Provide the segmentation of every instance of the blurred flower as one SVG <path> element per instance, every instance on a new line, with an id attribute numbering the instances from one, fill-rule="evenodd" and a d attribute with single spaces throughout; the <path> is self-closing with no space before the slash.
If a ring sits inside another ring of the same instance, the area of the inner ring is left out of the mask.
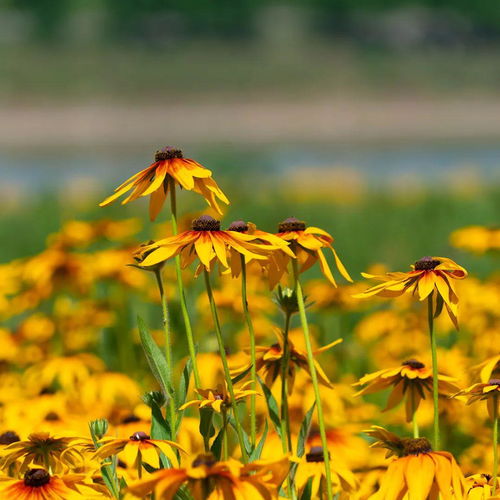
<path id="1" fill-rule="evenodd" d="M 487 500 L 491 498 L 492 490 L 492 476 L 488 474 L 475 474 L 466 478 L 467 488 L 467 500 Z"/>
<path id="2" fill-rule="evenodd" d="M 352 280 L 332 245 L 334 240 L 333 237 L 321 229 L 314 227 L 307 227 L 304 222 L 292 217 L 285 220 L 279 224 L 277 236 L 290 243 L 291 250 L 295 253 L 299 264 L 299 272 L 302 273 L 311 267 L 319 260 L 321 270 L 325 277 L 335 286 L 337 285 L 322 250 L 323 248 L 327 248 L 332 251 L 336 265 L 340 273 L 347 281 L 352 282 Z M 271 288 L 274 288 L 288 271 L 288 266 L 291 256 L 279 251 L 272 254 L 269 267 L 269 278 Z"/>
<path id="3" fill-rule="evenodd" d="M 450 259 L 442 257 L 424 257 L 412 265 L 413 270 L 409 272 L 394 272 L 381 275 L 361 274 L 366 278 L 384 282 L 353 296 L 357 298 L 365 298 L 377 295 L 384 297 L 396 297 L 408 293 L 414 294 L 418 292 L 419 300 L 423 301 L 433 293 L 435 288 L 439 297 L 443 300 L 451 320 L 458 327 L 457 318 L 458 298 L 452 279 L 463 279 L 467 277 L 467 271 Z M 436 311 L 436 317 L 440 312 L 439 307 Z"/>
<path id="4" fill-rule="evenodd" d="M 500 378 L 500 354 L 492 357 L 483 362 L 475 367 L 473 368 L 480 370 L 480 378 L 483 383 L 488 381 L 492 378 Z"/>
<path id="5" fill-rule="evenodd" d="M 500 228 L 495 227 L 473 226 L 469 226 L 457 230 L 452 233 L 450 237 L 450 241 L 453 246 L 476 253 L 481 254 L 491 250 L 500 250 Z"/>
<path id="6" fill-rule="evenodd" d="M 191 190 L 202 195 L 210 206 L 215 209 L 218 213 L 222 213 L 216 199 L 217 198 L 224 203 L 229 204 L 229 201 L 212 178 L 212 172 L 193 160 L 184 158 L 181 150 L 171 147 L 165 147 L 155 153 L 155 161 L 150 166 L 131 177 L 116 189 L 115 193 L 101 202 L 99 206 L 105 206 L 111 203 L 124 194 L 131 190 L 131 194 L 121 202 L 125 204 L 138 198 L 138 197 L 151 195 L 149 209 L 151 220 L 155 220 L 163 205 L 169 190 L 176 184 L 187 190 Z"/>
<path id="7" fill-rule="evenodd" d="M 491 379 L 485 383 L 477 383 L 454 394 L 454 397 L 461 396 L 468 396 L 467 406 L 477 401 L 481 401 L 486 400 L 489 415 L 493 420 L 494 415 L 498 415 L 498 411 L 500 396 L 500 379 Z M 496 406 L 496 413 L 495 410 L 495 404 Z"/>
<path id="8" fill-rule="evenodd" d="M 406 415 L 407 421 L 411 421 L 413 414 L 418 408 L 422 399 L 425 399 L 426 395 L 431 395 L 433 382 L 432 369 L 427 367 L 422 363 L 414 359 L 410 359 L 402 363 L 400 367 L 381 370 L 363 377 L 354 385 L 358 386 L 368 384 L 365 388 L 361 389 L 355 396 L 370 394 L 380 391 L 392 386 L 393 388 L 384 411 L 389 410 L 393 408 L 406 398 Z M 448 396 L 454 393 L 458 388 L 454 383 L 456 379 L 440 374 L 438 378 L 438 386 L 439 394 Z"/>

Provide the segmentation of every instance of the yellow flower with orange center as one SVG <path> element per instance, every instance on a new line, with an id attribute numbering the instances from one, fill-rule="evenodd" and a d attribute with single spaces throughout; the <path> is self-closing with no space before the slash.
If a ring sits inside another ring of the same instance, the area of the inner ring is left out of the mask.
<path id="1" fill-rule="evenodd" d="M 220 413 L 223 409 L 226 410 L 231 407 L 233 403 L 237 403 L 249 396 L 259 394 L 258 391 L 245 389 L 250 385 L 254 383 L 251 381 L 244 384 L 238 389 L 234 388 L 235 401 L 232 401 L 225 385 L 218 384 L 216 389 L 194 389 L 202 398 L 187 402 L 178 409 L 181 411 L 191 406 L 197 406 L 200 408 L 204 408 L 208 407 Z"/>
<path id="2" fill-rule="evenodd" d="M 432 370 L 419 361 L 414 359 L 410 359 L 402 363 L 400 367 L 385 369 L 364 376 L 354 386 L 368 385 L 354 395 L 357 396 L 376 393 L 389 387 L 393 387 L 384 411 L 390 410 L 396 406 L 404 399 L 406 404 L 406 415 L 407 421 L 411 421 L 413 414 L 419 407 L 421 400 L 432 394 L 433 381 Z M 449 396 L 457 391 L 457 387 L 454 383 L 457 379 L 441 374 L 438 377 L 438 384 L 439 394 L 443 396 Z"/>
<path id="3" fill-rule="evenodd" d="M 192 222 L 192 230 L 183 232 L 139 249 L 137 253 L 141 268 L 153 266 L 170 259 L 177 255 L 181 256 L 181 266 L 185 268 L 198 258 L 201 265 L 196 274 L 202 269 L 210 270 L 214 262 L 218 262 L 224 269 L 229 269 L 232 250 L 240 259 L 238 254 L 244 255 L 248 259 L 254 259 L 267 260 L 269 251 L 276 248 L 268 244 L 258 243 L 258 236 L 232 231 L 225 231 L 220 229 L 220 221 L 205 214 Z"/>
<path id="4" fill-rule="evenodd" d="M 379 490 L 369 498 L 373 500 L 399 500 L 407 496 L 413 500 L 437 500 L 440 495 L 443 500 L 459 500 L 465 499 L 466 483 L 462 473 L 454 458 L 450 453 L 443 451 L 433 452 L 429 441 L 425 438 L 400 438 L 380 427 L 374 427 L 365 433 L 379 440 L 371 445 L 375 447 L 388 448 L 388 456 L 396 455 L 396 459 L 390 463 L 381 481 Z"/>
<path id="5" fill-rule="evenodd" d="M 435 316 L 439 315 L 444 304 L 450 318 L 458 329 L 458 321 L 457 316 L 459 299 L 455 288 L 454 281 L 466 278 L 468 274 L 466 270 L 450 259 L 443 257 L 424 257 L 413 264 L 411 272 L 393 272 L 382 275 L 361 274 L 366 278 L 384 282 L 353 296 L 357 298 L 366 298 L 374 296 L 389 297 L 395 297 L 405 294 L 418 294 L 419 300 L 424 301 L 436 291 L 438 301 L 435 312 Z"/>
<path id="6" fill-rule="evenodd" d="M 105 206 L 111 203 L 126 193 L 132 191 L 122 202 L 123 205 L 140 197 L 151 195 L 149 209 L 151 220 L 155 220 L 163 205 L 169 191 L 178 185 L 187 190 L 193 191 L 203 196 L 209 205 L 219 213 L 222 213 L 218 204 L 217 199 L 228 205 L 229 201 L 212 177 L 212 172 L 193 160 L 184 157 L 181 150 L 171 147 L 166 147 L 156 152 L 154 161 L 150 166 L 134 175 L 116 188 L 115 193 L 101 202 L 99 206 Z"/>
<path id="7" fill-rule="evenodd" d="M 156 500 L 172 500 L 180 488 L 185 485 L 195 500 L 247 499 L 264 500 L 277 499 L 279 487 L 288 473 L 289 459 L 285 457 L 277 461 L 258 461 L 245 465 L 233 459 L 221 462 L 217 462 L 212 454 L 200 454 L 189 467 L 177 469 L 163 469 L 154 473 L 147 478 L 131 484 L 128 489 L 132 494 L 143 497 L 154 491 Z"/>
<path id="8" fill-rule="evenodd" d="M 163 452 L 172 464 L 178 464 L 178 459 L 175 450 L 184 451 L 178 444 L 168 440 L 163 440 L 151 439 L 149 435 L 142 431 L 138 431 L 133 434 L 127 439 L 109 437 L 105 437 L 99 441 L 101 445 L 94 454 L 94 458 L 103 459 L 113 455 L 118 455 L 125 463 L 131 467 L 137 467 L 141 463 L 145 463 L 155 468 L 160 468 L 160 454 Z"/>
<path id="9" fill-rule="evenodd" d="M 337 254 L 332 244 L 334 240 L 332 236 L 320 228 L 314 227 L 306 227 L 305 223 L 295 218 L 288 218 L 279 224 L 277 236 L 290 243 L 291 249 L 295 254 L 299 264 L 299 272 L 301 273 L 309 269 L 318 261 L 322 272 L 327 279 L 335 286 L 337 285 L 322 249 L 329 249 L 333 254 L 336 266 L 340 273 L 347 281 L 352 282 L 352 280 Z M 285 274 L 289 272 L 288 265 L 292 257 L 284 252 L 274 252 L 270 258 L 269 273 L 270 286 L 273 288 L 278 284 Z"/>

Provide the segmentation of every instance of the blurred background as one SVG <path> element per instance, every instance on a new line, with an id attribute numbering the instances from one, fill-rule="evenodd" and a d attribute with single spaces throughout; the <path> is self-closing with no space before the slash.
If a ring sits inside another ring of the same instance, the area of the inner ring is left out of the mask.
<path id="1" fill-rule="evenodd" d="M 175 144 L 211 170 L 233 202 L 227 218 L 245 217 L 273 231 L 277 221 L 292 215 L 329 230 L 338 238 L 340 251 L 355 275 L 376 260 L 402 266 L 426 254 L 451 254 L 448 239 L 451 230 L 470 224 L 492 225 L 498 222 L 500 168 L 500 7 L 492 0 L 300 0 L 285 2 L 254 0 L 0 0 L 0 198 L 1 262 L 35 253 L 44 248 L 46 235 L 70 219 L 137 216 L 146 219 L 146 205 L 139 202 L 123 207 L 96 208 L 97 202 L 131 174 L 148 165 L 156 148 Z M 184 209 L 202 210 L 202 202 L 186 195 Z M 480 262 L 477 271 L 487 271 L 492 264 Z M 152 232 L 145 221 L 145 237 Z"/>

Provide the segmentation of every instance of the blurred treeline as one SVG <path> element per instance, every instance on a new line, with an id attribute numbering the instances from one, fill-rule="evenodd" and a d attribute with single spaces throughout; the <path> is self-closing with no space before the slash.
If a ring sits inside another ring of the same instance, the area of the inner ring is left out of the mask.
<path id="1" fill-rule="evenodd" d="M 496 41 L 500 39 L 500 3 L 496 0 L 299 0 L 292 1 L 251 0 L 0 0 L 0 43 L 15 43 L 31 41 L 47 43 L 69 39 L 102 43 L 119 42 L 137 42 L 160 45 L 184 38 L 208 38 L 252 40 L 264 37 L 281 36 L 288 31 L 305 35 L 348 38 L 360 43 L 377 43 L 391 46 L 428 44 L 451 45 L 463 43 Z"/>

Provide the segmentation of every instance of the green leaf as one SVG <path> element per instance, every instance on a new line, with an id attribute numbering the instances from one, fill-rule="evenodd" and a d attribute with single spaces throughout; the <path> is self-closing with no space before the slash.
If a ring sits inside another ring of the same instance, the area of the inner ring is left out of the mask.
<path id="1" fill-rule="evenodd" d="M 299 433 L 297 444 L 297 455 L 300 459 L 304 454 L 305 450 L 305 446 L 310 429 L 311 425 L 312 418 L 316 404 L 315 401 L 311 407 L 306 414 L 302 422 Z"/>
<path id="2" fill-rule="evenodd" d="M 182 373 L 179 386 L 178 396 L 178 400 L 177 402 L 178 406 L 182 406 L 186 402 L 187 394 L 189 386 L 190 378 L 192 371 L 192 363 L 190 358 L 188 358 Z"/>
<path id="3" fill-rule="evenodd" d="M 172 431 L 170 423 L 166 420 L 162 413 L 160 408 L 154 403 L 151 407 L 151 413 L 152 417 L 151 426 L 151 436 L 153 439 L 168 440 L 172 440 Z"/>
<path id="4" fill-rule="evenodd" d="M 232 379 L 231 378 L 233 385 L 239 382 L 243 379 L 249 374 L 251 370 L 251 366 L 249 367 L 241 373 Z"/>
<path id="5" fill-rule="evenodd" d="M 249 436 L 246 432 L 243 427 L 241 428 L 243 439 L 243 441 L 247 455 L 250 456 L 253 452 L 253 447 Z M 237 432 L 236 427 L 236 423 L 233 416 L 229 415 L 228 416 L 228 420 L 231 426 L 234 428 L 235 432 Z"/>
<path id="6" fill-rule="evenodd" d="M 218 433 L 211 446 L 210 450 L 218 461 L 221 459 L 222 445 L 223 444 L 224 430 L 225 429 L 221 428 Z"/>
<path id="7" fill-rule="evenodd" d="M 206 437 L 210 438 L 215 435 L 215 430 L 212 422 L 214 411 L 210 408 L 200 408 L 200 416 L 199 431 L 202 437 Z"/>
<path id="8" fill-rule="evenodd" d="M 164 355 L 153 339 L 144 321 L 138 315 L 137 320 L 142 346 L 152 373 L 160 385 L 163 391 L 167 397 L 173 397 L 174 392 L 168 381 L 169 380 L 170 368 L 167 363 Z"/>
<path id="9" fill-rule="evenodd" d="M 300 500 L 311 500 L 312 490 L 312 484 L 313 478 L 310 478 L 307 482 L 304 488 L 301 497 L 300 495 Z"/>
<path id="10" fill-rule="evenodd" d="M 250 463 L 252 461 L 259 460 L 261 456 L 262 452 L 268 432 L 269 427 L 268 424 L 267 420 L 265 420 L 264 427 L 264 431 L 262 436 L 260 440 L 255 448 L 249 455 L 249 459 Z"/>
<path id="11" fill-rule="evenodd" d="M 269 415 L 277 433 L 281 438 L 281 423 L 279 415 L 279 411 L 277 403 L 269 388 L 265 384 L 259 377 L 259 382 L 262 388 L 267 405 L 268 409 Z"/>

